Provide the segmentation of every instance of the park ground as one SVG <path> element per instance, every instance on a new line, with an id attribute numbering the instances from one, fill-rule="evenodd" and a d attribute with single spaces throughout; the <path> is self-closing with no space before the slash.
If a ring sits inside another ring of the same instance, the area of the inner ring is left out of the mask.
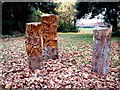
<path id="1" fill-rule="evenodd" d="M 114 37 L 113 36 L 111 40 L 110 51 L 110 61 L 109 65 L 110 69 L 108 74 L 106 76 L 102 76 L 93 72 L 91 72 L 92 56 L 92 40 L 93 36 L 92 33 L 89 33 L 82 31 L 78 33 L 58 33 L 58 43 L 59 59 L 55 60 L 51 60 L 43 61 L 44 65 L 44 69 L 42 70 L 38 70 L 33 71 L 28 68 L 28 64 L 27 55 L 25 49 L 24 36 L 18 37 L 2 38 L 2 42 L 0 45 L 0 87 L 5 88 L 35 88 L 33 87 L 40 88 L 40 87 L 47 88 L 97 88 L 120 88 L 120 86 L 119 81 L 120 83 L 119 74 L 119 62 L 118 64 L 119 54 L 120 38 Z"/>

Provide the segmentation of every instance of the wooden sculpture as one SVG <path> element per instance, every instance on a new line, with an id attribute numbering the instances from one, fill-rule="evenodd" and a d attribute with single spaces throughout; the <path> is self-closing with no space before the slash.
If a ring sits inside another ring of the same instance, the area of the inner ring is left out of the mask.
<path id="1" fill-rule="evenodd" d="M 35 23 L 27 23 L 26 26 L 26 34 L 25 39 L 26 49 L 28 56 L 29 63 L 29 67 L 32 69 L 42 68 L 43 67 L 42 64 L 42 45 L 43 47 L 42 42 L 42 38 L 41 27 L 41 23 L 37 22 L 33 22 Z"/>
<path id="2" fill-rule="evenodd" d="M 45 14 L 47 15 L 43 15 L 41 16 L 42 30 L 43 44 L 43 56 L 48 59 L 57 59 L 58 58 L 58 54 L 57 41 L 57 19 L 56 15 L 50 14 Z"/>
<path id="3" fill-rule="evenodd" d="M 31 23 L 27 23 L 26 26 L 26 37 L 25 35 L 26 50 L 28 55 L 29 63 L 29 67 L 32 69 L 43 68 L 43 57 L 45 57 L 45 59 L 57 59 L 58 57 L 57 39 L 57 19 L 56 15 L 50 14 L 44 14 L 46 15 L 42 15 L 41 19 L 42 21 L 41 23 L 37 22 Z"/>
<path id="4" fill-rule="evenodd" d="M 93 31 L 93 38 L 94 36 L 93 45 L 93 61 L 92 70 L 97 72 L 101 74 L 107 74 L 109 70 L 109 58 L 110 46 L 110 42 L 112 30 L 112 26 L 108 27 L 98 27 L 94 30 Z"/>

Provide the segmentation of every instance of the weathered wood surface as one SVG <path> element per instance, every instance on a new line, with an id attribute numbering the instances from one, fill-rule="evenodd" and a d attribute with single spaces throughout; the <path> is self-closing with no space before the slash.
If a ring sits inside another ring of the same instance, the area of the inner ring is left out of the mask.
<path id="1" fill-rule="evenodd" d="M 27 55 L 28 53 L 29 67 L 32 69 L 36 69 L 44 67 L 42 65 L 42 47 L 43 49 L 42 45 L 43 47 L 42 42 L 42 38 L 41 27 L 41 23 L 37 22 L 33 22 L 35 23 L 26 23 L 26 31 L 25 40 Z"/>
<path id="2" fill-rule="evenodd" d="M 42 15 L 41 17 L 42 29 L 43 43 L 43 56 L 47 59 L 57 59 L 58 58 L 58 54 L 57 39 L 57 16 L 52 14 L 45 14 L 47 15 Z"/>
<path id="3" fill-rule="evenodd" d="M 102 27 L 98 27 L 94 30 L 93 31 L 93 58 L 92 71 L 95 71 L 101 74 L 107 74 L 109 71 L 109 60 L 110 46 L 110 42 L 112 31 L 112 26 L 108 27 L 104 27 L 106 28 Z"/>

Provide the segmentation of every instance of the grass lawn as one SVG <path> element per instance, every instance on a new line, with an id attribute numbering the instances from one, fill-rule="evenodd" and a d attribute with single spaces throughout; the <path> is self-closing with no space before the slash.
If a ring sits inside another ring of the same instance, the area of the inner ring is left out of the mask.
<path id="1" fill-rule="evenodd" d="M 88 30 L 88 32 L 84 30 L 82 31 L 76 33 L 72 32 L 63 33 L 59 32 L 58 31 L 58 36 L 61 37 L 63 36 L 64 38 L 64 36 L 70 38 L 74 39 L 73 38 L 75 39 L 75 37 L 78 39 L 82 39 L 84 42 L 84 40 L 93 41 L 93 31 L 90 30 L 90 34 Z M 111 37 L 111 40 L 116 42 L 120 42 L 120 37 Z M 88 29 L 90 28 L 85 28 Z"/>
<path id="2" fill-rule="evenodd" d="M 92 34 L 93 32 L 93 28 L 83 28 L 81 27 L 79 28 L 80 34 Z"/>
<path id="3" fill-rule="evenodd" d="M 94 29 L 92 28 L 84 28 L 80 27 L 79 30 L 83 31 L 82 30 L 88 31 L 92 31 Z"/>

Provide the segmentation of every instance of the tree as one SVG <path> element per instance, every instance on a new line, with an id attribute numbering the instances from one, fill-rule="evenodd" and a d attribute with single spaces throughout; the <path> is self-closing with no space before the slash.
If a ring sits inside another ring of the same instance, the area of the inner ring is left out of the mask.
<path id="1" fill-rule="evenodd" d="M 3 22 L 3 34 L 12 34 L 13 30 L 14 31 L 24 32 L 25 28 L 25 24 L 27 21 L 28 14 L 29 15 L 33 12 L 30 12 L 31 6 L 32 8 L 32 3 L 30 3 L 26 2 L 26 3 L 21 2 L 17 3 L 19 2 L 14 3 L 6 2 L 2 4 L 3 12 L 2 11 L 2 16 L 3 20 L 2 18 Z"/>
<path id="2" fill-rule="evenodd" d="M 56 5 L 55 3 L 49 2 L 34 2 L 36 3 L 32 2 L 18 2 L 12 3 L 14 2 L 10 3 L 12 2 L 6 2 L 2 3 L 2 18 L 3 26 L 2 24 L 3 30 L 2 34 L 12 34 L 14 30 L 15 31 L 19 31 L 20 33 L 24 33 L 25 31 L 25 25 L 27 22 L 31 22 L 32 21 L 31 16 L 32 15 L 34 14 L 34 16 L 38 16 L 36 17 L 34 18 L 37 18 L 38 18 L 38 19 L 37 20 L 35 19 L 33 20 L 37 21 L 42 13 L 42 12 L 45 13 L 54 13 L 54 14 L 56 13 L 54 9 L 55 9 Z M 34 11 L 33 9 L 34 7 Z"/>
<path id="3" fill-rule="evenodd" d="M 75 7 L 77 11 L 76 15 L 78 20 L 79 19 L 81 18 L 86 14 L 90 12 L 90 3 L 86 2 L 77 2 L 75 5 Z"/>
<path id="4" fill-rule="evenodd" d="M 120 10 L 120 2 L 77 2 L 75 6 L 78 11 L 76 14 L 77 18 L 79 19 L 84 16 L 84 15 L 89 13 L 92 12 L 92 14 L 91 18 L 92 18 L 97 15 L 103 12 L 104 11 L 105 11 L 105 15 L 104 13 L 105 19 L 104 17 L 105 22 L 107 22 L 113 25 L 113 32 L 116 32 L 117 30 L 117 25 L 118 21 L 120 21 L 119 15 L 120 13 L 119 14 Z"/>
<path id="5" fill-rule="evenodd" d="M 34 6 L 39 8 L 41 12 L 51 14 L 57 14 L 57 12 L 55 10 L 56 6 L 57 8 L 57 3 L 51 2 L 40 2 L 38 3 L 34 3 Z"/>
<path id="6" fill-rule="evenodd" d="M 65 3 L 60 2 L 58 5 L 58 8 L 57 6 L 56 10 L 58 13 L 59 20 L 60 19 L 63 21 L 70 22 L 71 24 L 74 19 L 74 15 L 76 11 L 74 7 L 74 6 L 73 2 L 63 2 Z"/>
<path id="7" fill-rule="evenodd" d="M 74 23 L 76 18 L 75 17 L 76 9 L 74 7 L 74 2 L 61 2 L 59 3 L 58 4 L 58 8 L 57 6 L 56 10 L 58 13 L 58 31 L 63 32 L 76 31 L 77 31 L 75 26 L 75 22 L 73 25 L 73 21 Z"/>

